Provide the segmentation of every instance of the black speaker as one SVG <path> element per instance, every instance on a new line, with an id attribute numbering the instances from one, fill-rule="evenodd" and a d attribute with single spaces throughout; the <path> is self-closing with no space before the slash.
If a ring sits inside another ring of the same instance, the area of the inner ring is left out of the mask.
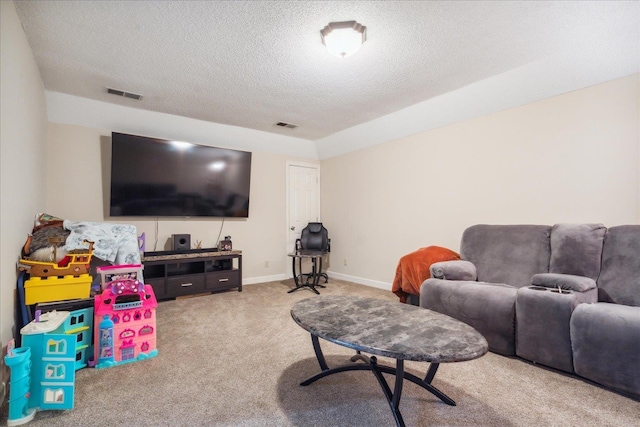
<path id="1" fill-rule="evenodd" d="M 172 250 L 189 250 L 191 247 L 190 238 L 190 234 L 172 234 Z"/>

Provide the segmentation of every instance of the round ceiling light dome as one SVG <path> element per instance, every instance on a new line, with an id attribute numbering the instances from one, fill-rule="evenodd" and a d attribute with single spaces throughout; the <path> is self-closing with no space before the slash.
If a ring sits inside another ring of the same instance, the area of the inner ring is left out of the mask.
<path id="1" fill-rule="evenodd" d="M 356 53 L 360 48 L 366 39 L 366 27 L 354 21 L 346 21 L 342 22 L 332 22 L 320 31 L 323 44 L 331 54 L 344 58 L 348 57 Z"/>

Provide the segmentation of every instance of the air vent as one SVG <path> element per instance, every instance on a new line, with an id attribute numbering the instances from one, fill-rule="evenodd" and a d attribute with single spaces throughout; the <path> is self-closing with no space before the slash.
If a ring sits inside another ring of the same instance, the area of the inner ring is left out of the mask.
<path id="1" fill-rule="evenodd" d="M 111 88 L 107 88 L 107 92 L 114 95 L 126 97 L 131 99 L 140 100 L 142 99 L 142 95 L 124 91 L 116 89 Z"/>
<path id="2" fill-rule="evenodd" d="M 298 127 L 298 125 L 286 123 L 284 122 L 280 122 L 276 123 L 276 126 L 283 127 L 287 128 L 294 129 Z"/>

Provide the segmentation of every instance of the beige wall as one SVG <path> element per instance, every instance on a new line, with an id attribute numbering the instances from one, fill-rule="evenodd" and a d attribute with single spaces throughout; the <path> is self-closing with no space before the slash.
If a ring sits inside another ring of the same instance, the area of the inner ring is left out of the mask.
<path id="1" fill-rule="evenodd" d="M 156 224 L 154 217 L 147 220 L 138 220 L 130 218 L 110 218 L 104 214 L 108 207 L 110 155 L 110 131 L 63 124 L 48 123 L 48 150 L 47 199 L 46 208 L 48 213 L 67 219 L 79 221 L 102 221 L 128 223 L 136 226 L 139 233 L 146 233 L 146 250 L 164 250 L 171 234 L 191 234 L 192 241 L 199 240 L 203 242 L 203 247 L 211 247 L 216 244 L 222 221 L 218 219 L 162 219 L 158 221 L 157 244 L 155 246 Z M 248 219 L 225 219 L 221 236 L 231 235 L 234 247 L 243 251 L 243 278 L 246 283 L 254 283 L 282 277 L 287 272 L 286 221 L 286 162 L 297 159 L 283 155 L 253 152 L 252 159 L 250 214 Z M 265 267 L 265 261 L 269 261 L 269 267 Z"/>
<path id="2" fill-rule="evenodd" d="M 522 223 L 601 222 L 608 226 L 639 222 L 640 210 L 638 74 L 527 105 L 429 131 L 392 142 L 322 161 L 322 217 L 331 234 L 332 244 L 332 272 L 385 288 L 392 282 L 398 260 L 402 255 L 424 246 L 439 245 L 458 250 L 461 233 L 466 227 L 476 223 Z"/>
<path id="3" fill-rule="evenodd" d="M 46 125 L 47 121 L 43 85 L 39 72 L 12 2 L 2 1 L 0 5 L 0 52 L 1 76 L 0 91 L 1 95 L 0 116 L 0 168 L 1 174 L 0 231 L 0 338 L 4 344 L 12 337 L 14 306 L 14 292 L 16 285 L 16 263 L 20 254 L 20 250 L 33 226 L 34 214 L 45 207 L 45 189 Z"/>
<path id="4" fill-rule="evenodd" d="M 602 222 L 607 225 L 640 222 L 640 139 L 639 76 L 636 75 L 494 114 L 456 124 L 322 161 L 322 217 L 332 237 L 331 271 L 337 276 L 384 287 L 391 282 L 399 256 L 423 246 L 440 245 L 458 249 L 460 235 L 466 226 L 477 223 L 515 223 Z M 0 215 L 0 338 L 5 343 L 11 336 L 16 270 L 14 266 L 27 233 L 32 227 L 34 214 L 42 211 L 73 220 L 104 221 L 109 134 L 111 130 L 47 123 L 43 85 L 12 2 L 1 1 L 1 192 Z M 266 154 L 254 150 L 250 219 L 226 221 L 221 235 L 232 235 L 234 247 L 244 250 L 244 280 L 253 283 L 281 277 L 289 268 L 286 240 L 286 162 L 300 159 L 282 154 Z M 218 220 L 159 220 L 156 249 L 161 250 L 172 233 L 188 233 L 208 246 L 214 245 L 222 222 Z M 121 219 L 146 233 L 148 250 L 154 249 L 156 222 Z M 148 129 L 156 129 L 168 120 L 154 113 L 145 113 Z M 292 140 L 283 145 L 290 148 L 301 142 Z M 87 117 L 102 116 L 92 109 Z"/>

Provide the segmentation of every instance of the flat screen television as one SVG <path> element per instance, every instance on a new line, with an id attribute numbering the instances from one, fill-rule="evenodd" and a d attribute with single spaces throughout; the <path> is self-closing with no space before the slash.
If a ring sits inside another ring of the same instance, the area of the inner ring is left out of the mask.
<path id="1" fill-rule="evenodd" d="M 115 217 L 122 216 L 135 217 L 139 216 L 162 217 L 249 217 L 250 178 L 251 174 L 251 153 L 249 152 L 125 134 L 113 132 L 112 137 L 110 216 Z"/>

